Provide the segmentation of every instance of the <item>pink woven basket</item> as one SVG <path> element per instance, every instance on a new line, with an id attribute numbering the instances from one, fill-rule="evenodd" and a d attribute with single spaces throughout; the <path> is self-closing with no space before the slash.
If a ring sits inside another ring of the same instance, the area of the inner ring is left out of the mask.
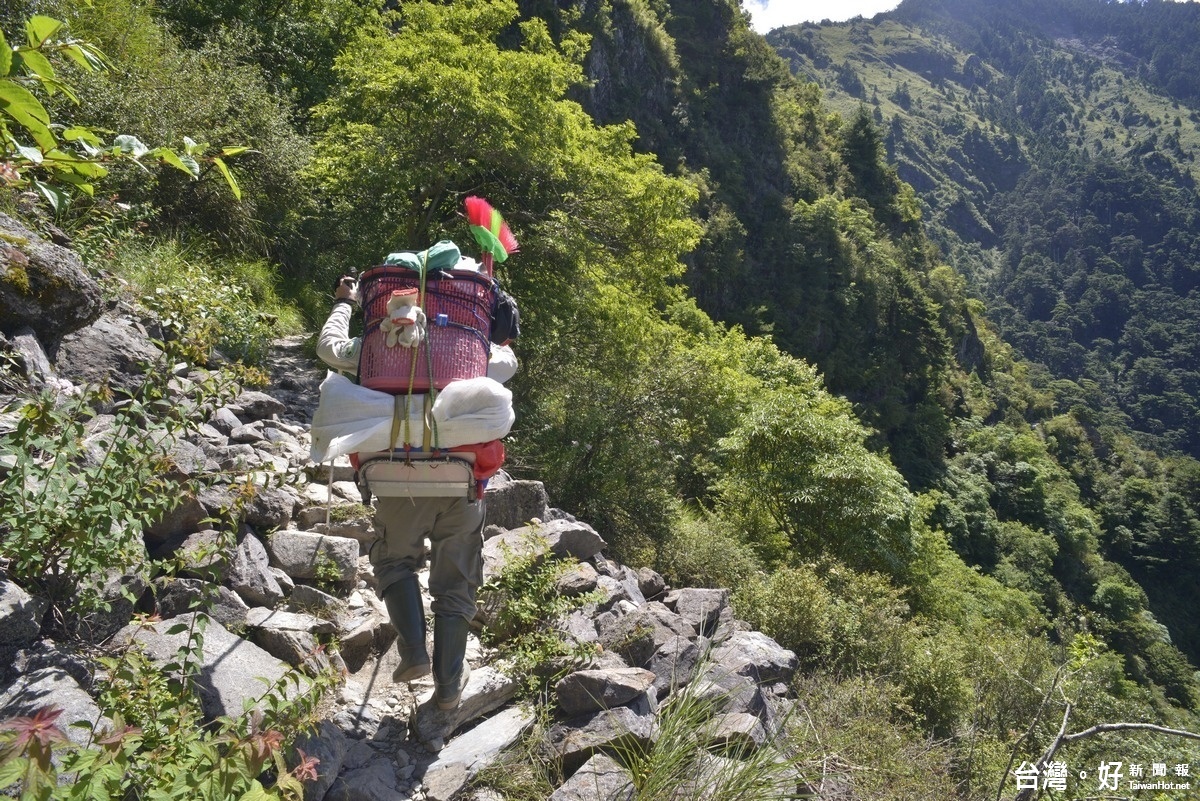
<path id="1" fill-rule="evenodd" d="M 372 268 L 361 275 L 359 285 L 365 321 L 359 367 L 360 384 L 369 388 L 394 394 L 442 389 L 452 381 L 486 376 L 489 353 L 490 322 L 494 303 L 494 291 L 491 279 L 474 271 L 459 270 L 432 273 L 427 277 L 422 305 L 427 318 L 426 339 L 416 347 L 388 347 L 379 323 L 387 317 L 387 301 L 394 290 L 420 288 L 420 277 L 416 271 L 402 266 L 385 265 Z"/>

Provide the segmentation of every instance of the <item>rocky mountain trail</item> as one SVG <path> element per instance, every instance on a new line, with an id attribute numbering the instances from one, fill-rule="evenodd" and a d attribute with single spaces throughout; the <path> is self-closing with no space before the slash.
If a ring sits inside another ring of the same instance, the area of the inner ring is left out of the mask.
<path id="1" fill-rule="evenodd" d="M 514 556 L 531 547 L 578 564 L 559 579 L 558 594 L 591 599 L 555 624 L 569 642 L 588 645 L 595 655 L 553 685 L 549 707 L 537 708 L 522 698 L 520 681 L 473 632 L 467 650 L 472 673 L 458 709 L 443 713 L 425 702 L 433 692 L 429 677 L 406 685 L 392 684 L 395 633 L 379 598 L 367 553 L 375 533 L 347 460 L 317 466 L 308 462 L 309 425 L 325 371 L 307 352 L 306 336 L 277 340 L 266 363 L 270 385 L 240 392 L 210 411 L 190 436 L 168 445 L 174 467 L 200 485 L 144 532 L 145 563 L 126 575 L 107 576 L 103 587 L 112 609 L 87 620 L 84 648 L 51 640 L 44 625 L 48 605 L 5 576 L 0 579 L 0 719 L 27 714 L 50 703 L 66 709 L 66 719 L 106 725 L 95 696 L 101 671 L 94 657 L 136 644 L 160 666 L 172 659 L 194 619 L 196 598 L 210 599 L 196 680 L 205 716 L 242 715 L 245 702 L 261 697 L 263 681 L 278 682 L 295 667 L 311 676 L 331 668 L 340 678 L 321 711 L 320 725 L 296 745 L 319 760 L 318 778 L 305 787 L 306 801 L 430 801 L 496 797 L 475 794 L 469 783 L 517 742 L 559 766 L 566 781 L 550 796 L 557 801 L 635 797 L 631 777 L 617 761 L 623 753 L 651 748 L 661 728 L 658 715 L 684 692 L 709 700 L 713 714 L 694 746 L 727 761 L 770 747 L 796 703 L 787 690 L 798 657 L 735 618 L 727 589 L 672 588 L 653 570 L 620 565 L 605 556 L 606 543 L 592 527 L 553 507 L 542 483 L 499 474 L 488 485 L 484 578 L 494 578 Z M 41 334 L 25 322 L 4 331 L 0 346 L 26 384 L 71 397 L 86 383 L 104 379 L 114 386 L 134 386 L 137 368 L 127 354 L 160 355 L 146 324 L 122 304 L 102 303 L 97 287 L 79 285 L 69 291 L 97 294 L 75 305 L 93 311 L 71 330 Z M 246 490 L 246 475 L 255 488 L 235 516 L 236 547 L 214 560 L 211 547 L 224 541 L 212 520 L 226 517 Z M 183 566 L 177 576 L 151 578 L 150 559 L 170 557 Z M 171 382 L 183 404 L 187 386 L 206 376 L 181 366 Z M 793 775 L 788 792 L 818 792 Z M 17 400 L 20 388 L 5 384 L 0 403 Z M 70 736 L 84 743 L 87 731 L 73 727 Z M 0 421 L 0 433 L 14 426 L 12 415 Z M 102 430 L 103 413 L 91 421 Z"/>

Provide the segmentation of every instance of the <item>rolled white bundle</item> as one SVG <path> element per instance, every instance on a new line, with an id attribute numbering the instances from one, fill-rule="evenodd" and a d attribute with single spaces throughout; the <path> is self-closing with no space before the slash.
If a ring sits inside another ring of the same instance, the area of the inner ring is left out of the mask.
<path id="1" fill-rule="evenodd" d="M 407 409 L 408 425 L 399 420 L 396 446 L 411 445 L 420 447 L 424 438 L 424 396 L 401 397 L 398 404 L 395 396 L 355 384 L 340 374 L 330 372 L 321 384 L 319 404 L 312 421 L 310 459 L 319 463 L 350 453 L 388 450 L 392 444 L 393 418 L 397 410 Z M 507 436 L 515 420 L 511 392 L 493 379 L 482 377 L 453 382 L 438 393 L 431 410 L 432 419 L 436 426 L 435 446 L 442 448 L 487 442 Z"/>

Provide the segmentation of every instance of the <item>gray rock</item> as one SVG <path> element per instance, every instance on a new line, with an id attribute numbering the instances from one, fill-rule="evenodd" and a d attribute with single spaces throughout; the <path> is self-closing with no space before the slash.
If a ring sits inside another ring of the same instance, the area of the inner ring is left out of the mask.
<path id="1" fill-rule="evenodd" d="M 251 628 L 250 640 L 272 656 L 314 675 L 329 669 L 332 663 L 330 657 L 313 634 L 303 631 L 285 629 Z"/>
<path id="2" fill-rule="evenodd" d="M 766 704 L 764 692 L 753 678 L 730 672 L 720 664 L 710 662 L 705 668 L 702 675 L 695 678 L 688 687 L 688 692 L 698 699 L 711 705 L 714 711 L 731 714 L 742 713 L 760 716 L 766 712 Z"/>
<path id="3" fill-rule="evenodd" d="M 214 459 L 221 470 L 229 471 L 244 470 L 261 465 L 264 461 L 263 456 L 250 445 L 246 444 L 232 444 L 225 446 L 205 446 L 205 452 Z"/>
<path id="4" fill-rule="evenodd" d="M 279 568 L 275 567 L 270 567 L 269 572 L 274 578 L 285 595 L 290 595 L 294 590 L 296 586 L 295 582 L 286 572 Z"/>
<path id="5" fill-rule="evenodd" d="M 0 579 L 0 646 L 13 646 L 22 647 L 33 643 L 40 637 L 42 620 L 49 606 L 48 602 L 30 595 L 15 583 Z"/>
<path id="6" fill-rule="evenodd" d="M 422 703 L 410 722 L 417 740 L 431 751 L 439 750 L 435 746 L 464 724 L 487 715 L 506 704 L 515 697 L 519 685 L 515 680 L 489 666 L 473 668 L 458 708 L 444 712 L 431 702 Z"/>
<path id="7" fill-rule="evenodd" d="M 201 423 L 197 428 L 197 434 L 208 444 L 213 444 L 220 445 L 227 443 L 227 437 L 211 425 L 207 423 Z"/>
<path id="8" fill-rule="evenodd" d="M 286 408 L 283 403 L 270 395 L 257 391 L 245 391 L 227 406 L 239 419 L 248 422 L 268 419 L 275 415 L 282 414 Z"/>
<path id="9" fill-rule="evenodd" d="M 304 632 L 315 635 L 332 633 L 337 629 L 334 623 L 309 614 L 284 611 L 276 611 L 260 607 L 256 607 L 247 613 L 247 625 L 253 628 L 294 631 Z"/>
<path id="10" fill-rule="evenodd" d="M 370 546 L 378 539 L 371 516 L 363 515 L 341 520 L 333 519 L 327 528 L 324 521 L 326 517 L 324 508 L 313 507 L 302 511 L 298 518 L 298 524 L 316 533 L 353 539 L 359 542 L 361 555 L 369 554 Z M 338 504 L 343 510 L 351 507 L 347 504 Z"/>
<path id="11" fill-rule="evenodd" d="M 184 439 L 179 439 L 172 442 L 165 441 L 160 444 L 167 452 L 171 467 L 168 477 L 181 482 L 191 478 L 199 477 L 215 469 L 215 463 L 206 455 L 201 447 Z"/>
<path id="12" fill-rule="evenodd" d="M 383 619 L 369 613 L 347 619 L 354 624 L 346 630 L 340 631 L 338 639 L 339 652 L 351 673 L 357 673 L 374 653 L 384 651 L 395 637 L 394 628 L 390 638 L 383 638 L 381 630 L 387 622 Z M 380 643 L 385 639 L 389 639 L 388 643 Z M 390 623 L 386 627 L 391 628 Z"/>
<path id="13" fill-rule="evenodd" d="M 644 666 L 655 674 L 655 690 L 660 698 L 690 682 L 698 670 L 703 654 L 700 644 L 684 636 L 674 636 L 662 643 Z"/>
<path id="14" fill-rule="evenodd" d="M 334 716 L 334 721 L 347 736 L 356 739 L 373 738 L 379 730 L 382 722 L 380 711 L 372 704 L 367 703 L 341 708 Z"/>
<path id="15" fill-rule="evenodd" d="M 534 714 L 524 707 L 516 706 L 500 712 L 452 741 L 425 770 L 422 780 L 428 801 L 449 801 L 457 796 L 472 778 L 495 761 L 500 754 L 518 740 L 534 721 Z"/>
<path id="16" fill-rule="evenodd" d="M 228 485 L 214 484 L 201 489 L 197 497 L 207 516 L 214 518 L 227 518 L 238 498 Z"/>
<path id="17" fill-rule="evenodd" d="M 268 487 L 258 489 L 245 510 L 245 522 L 260 530 L 268 530 L 286 527 L 291 520 L 299 500 L 294 491 L 286 487 Z"/>
<path id="18" fill-rule="evenodd" d="M 348 613 L 347 603 L 339 598 L 314 587 L 306 585 L 297 585 L 291 593 L 286 611 L 307 613 L 337 622 Z"/>
<path id="19" fill-rule="evenodd" d="M 0 214 L 0 330 L 11 335 L 26 327 L 30 328 L 44 344 L 52 348 L 63 335 L 87 325 L 101 313 L 103 300 L 100 286 L 88 273 L 80 257 L 73 251 L 47 241 L 6 214 Z"/>
<path id="20" fill-rule="evenodd" d="M 311 481 L 326 483 L 330 481 L 354 481 L 355 471 L 347 456 L 341 456 L 334 460 L 332 467 L 333 474 L 330 478 L 331 466 L 329 462 L 318 464 L 309 462 L 304 466 L 304 471 Z"/>
<path id="21" fill-rule="evenodd" d="M 660 600 L 666 589 L 666 581 L 664 577 L 649 567 L 643 567 L 637 570 L 637 578 L 639 589 L 646 600 Z"/>
<path id="22" fill-rule="evenodd" d="M 592 527 L 586 524 L 564 520 L 556 520 L 545 523 L 539 523 L 506 532 L 485 541 L 483 550 L 485 579 L 496 576 L 502 569 L 510 555 L 523 555 L 543 550 L 554 557 L 587 560 L 599 553 L 605 546 L 605 542 Z"/>
<path id="23" fill-rule="evenodd" d="M 399 792 L 396 772 L 392 761 L 384 757 L 377 757 L 363 767 L 347 771 L 337 778 L 326 795 L 324 801 L 400 801 L 406 797 Z"/>
<path id="24" fill-rule="evenodd" d="M 22 327 L 11 340 L 11 347 L 20 357 L 24 366 L 25 374 L 34 388 L 46 388 L 56 392 L 70 392 L 73 388 L 71 382 L 58 376 L 42 346 L 32 329 Z"/>
<path id="25" fill-rule="evenodd" d="M 129 598 L 138 599 L 149 589 L 150 568 L 148 558 L 136 563 L 126 572 L 110 570 L 98 575 L 84 577 L 80 580 L 90 585 L 89 590 L 97 595 L 104 606 L 81 617 L 74 617 L 69 621 L 77 637 L 93 644 L 103 643 L 129 622 L 133 615 L 135 601 Z"/>
<path id="26" fill-rule="evenodd" d="M 715 647 L 712 655 L 713 661 L 732 672 L 752 678 L 760 684 L 790 681 L 798 666 L 798 660 L 794 652 L 785 649 L 765 634 L 755 631 L 738 631 Z"/>
<path id="27" fill-rule="evenodd" d="M 654 684 L 655 674 L 645 669 L 627 668 L 581 670 L 568 675 L 559 681 L 555 687 L 559 707 L 565 715 L 574 716 L 624 705 L 645 694 Z"/>
<path id="28" fill-rule="evenodd" d="M 600 642 L 603 646 L 620 654 L 633 667 L 646 667 L 659 648 L 673 637 L 680 636 L 687 638 L 694 636 L 693 628 L 677 615 L 658 602 L 651 602 L 629 614 L 618 618 L 614 621 L 605 621 L 609 624 L 599 630 Z"/>
<path id="29" fill-rule="evenodd" d="M 181 560 L 181 570 L 185 575 L 220 582 L 225 581 L 228 571 L 228 563 L 222 550 L 226 537 L 216 530 L 206 529 L 188 535 L 174 554 Z"/>
<path id="30" fill-rule="evenodd" d="M 730 593 L 728 589 L 699 589 L 687 588 L 674 593 L 676 612 L 691 624 L 697 633 L 709 636 L 714 631 L 723 611 L 729 608 Z"/>
<path id="31" fill-rule="evenodd" d="M 487 523 L 506 529 L 517 529 L 525 526 L 535 519 L 544 521 L 548 519 L 548 498 L 544 485 L 537 481 L 513 480 L 505 474 L 498 474 L 489 483 L 486 494 L 487 504 Z"/>
<path id="32" fill-rule="evenodd" d="M 554 724 L 547 733 L 544 747 L 548 757 L 559 762 L 565 773 L 573 773 L 595 754 L 601 752 L 645 747 L 651 740 L 654 716 L 626 706 L 600 711 Z"/>
<path id="33" fill-rule="evenodd" d="M 353 503 L 360 503 L 362 499 L 360 487 L 354 481 L 335 481 L 332 485 L 332 490 L 335 497 L 339 497 L 346 501 Z"/>
<path id="34" fill-rule="evenodd" d="M 209 418 L 209 423 L 222 434 L 228 437 L 232 431 L 244 425 L 234 412 L 227 407 L 223 406 L 215 410 Z"/>
<path id="35" fill-rule="evenodd" d="M 646 601 L 639 588 L 636 573 L 628 568 L 622 568 L 617 576 L 599 575 L 597 581 L 598 589 L 605 595 L 605 600 L 601 602 L 601 608 L 608 608 L 619 602 L 624 601 L 636 606 L 644 605 Z"/>
<path id="36" fill-rule="evenodd" d="M 85 745 L 91 740 L 91 730 L 70 725 L 78 721 L 85 721 L 93 727 L 99 726 L 102 730 L 111 725 L 90 695 L 65 671 L 59 668 L 49 667 L 36 670 L 22 676 L 0 696 L 0 719 L 31 715 L 38 710 L 53 707 L 62 711 L 55 724 L 73 743 Z"/>
<path id="37" fill-rule="evenodd" d="M 729 751 L 741 755 L 751 753 L 764 745 L 766 741 L 766 733 L 760 720 L 756 715 L 740 712 L 732 712 L 719 715 L 701 733 L 701 746 L 708 750 L 719 749 Z"/>
<path id="38" fill-rule="evenodd" d="M 271 564 L 282 569 L 293 578 L 326 578 L 344 582 L 354 579 L 357 574 L 359 550 L 359 542 L 351 539 L 290 530 L 277 531 L 269 538 L 267 546 L 271 559 Z"/>
<path id="39" fill-rule="evenodd" d="M 287 672 L 287 665 L 252 643 L 231 633 L 218 623 L 210 620 L 204 632 L 200 669 L 195 677 L 204 714 L 210 719 L 225 715 L 241 717 L 245 701 L 256 701 L 263 695 L 265 686 L 275 686 Z M 161 665 L 174 660 L 179 649 L 187 640 L 187 628 L 192 622 L 193 615 L 184 615 L 142 626 L 130 625 L 116 634 L 111 647 L 117 649 L 135 641 L 140 643 L 152 660 Z M 288 697 L 295 697 L 298 690 L 288 682 L 284 691 Z M 169 633 L 175 626 L 185 626 L 185 631 Z"/>
<path id="40" fill-rule="evenodd" d="M 151 342 L 145 331 L 128 319 L 105 315 L 85 328 L 64 337 L 58 350 L 56 366 L 59 375 L 79 384 L 107 383 L 122 390 L 131 391 L 142 385 L 145 365 L 157 363 L 162 357 L 162 351 Z"/>
<path id="41" fill-rule="evenodd" d="M 185 492 L 176 506 L 143 531 L 148 543 L 161 545 L 199 530 L 203 521 L 211 515 L 197 496 L 189 492 Z"/>
<path id="42" fill-rule="evenodd" d="M 558 625 L 558 630 L 577 643 L 598 643 L 598 635 L 595 623 L 592 617 L 582 610 L 572 610 Z"/>
<path id="43" fill-rule="evenodd" d="M 228 435 L 230 443 L 245 444 L 249 444 L 253 445 L 264 441 L 265 437 L 262 420 L 239 426 L 233 429 Z"/>
<path id="44" fill-rule="evenodd" d="M 586 562 L 579 562 L 559 577 L 556 583 L 556 588 L 559 594 L 568 597 L 574 597 L 588 593 L 596 589 L 599 576 L 594 567 Z"/>
<path id="45" fill-rule="evenodd" d="M 348 745 L 345 735 L 331 721 L 325 720 L 318 724 L 315 732 L 302 734 L 294 742 L 289 765 L 294 766 L 300 762 L 302 752 L 304 757 L 317 758 L 317 779 L 306 783 L 304 787 L 304 801 L 321 801 L 335 781 L 341 769 L 347 753 Z"/>
<path id="46" fill-rule="evenodd" d="M 636 793 L 629 772 L 609 756 L 601 753 L 593 756 L 549 797 L 549 801 L 633 801 Z"/>
<path id="47" fill-rule="evenodd" d="M 159 616 L 165 618 L 177 617 L 192 611 L 206 599 L 200 608 L 226 628 L 239 629 L 244 628 L 249 607 L 236 593 L 225 587 L 190 578 L 159 580 L 157 590 L 157 607 Z"/>
<path id="48" fill-rule="evenodd" d="M 230 561 L 226 582 L 230 588 L 251 605 L 272 606 L 284 598 L 284 592 L 269 566 L 269 557 L 265 546 L 252 534 L 244 534 Z"/>

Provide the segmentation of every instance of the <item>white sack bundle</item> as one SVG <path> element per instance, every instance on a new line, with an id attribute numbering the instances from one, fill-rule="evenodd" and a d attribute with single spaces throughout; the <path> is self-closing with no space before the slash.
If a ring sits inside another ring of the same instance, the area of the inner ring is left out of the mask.
<path id="1" fill-rule="evenodd" d="M 393 395 L 365 388 L 336 373 L 330 372 L 320 386 L 320 400 L 312 422 L 310 458 L 319 463 L 354 452 L 381 451 L 390 448 L 396 400 Z M 487 442 L 506 436 L 515 420 L 511 392 L 492 379 L 481 377 L 451 383 L 439 393 L 432 406 L 432 416 L 436 424 L 437 446 L 443 448 Z M 415 395 L 409 400 L 401 396 L 399 409 L 408 404 L 407 444 L 419 446 L 424 438 L 424 396 Z M 397 448 L 405 444 L 406 427 L 400 420 Z"/>

